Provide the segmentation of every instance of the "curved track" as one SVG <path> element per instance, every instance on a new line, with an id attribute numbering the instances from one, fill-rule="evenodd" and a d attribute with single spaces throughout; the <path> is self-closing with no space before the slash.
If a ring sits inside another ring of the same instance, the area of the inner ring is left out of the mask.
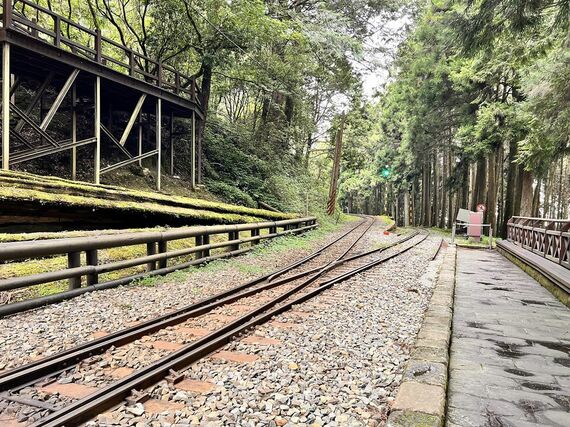
<path id="1" fill-rule="evenodd" d="M 198 317 L 207 319 L 218 309 L 230 309 L 238 302 L 245 303 L 249 312 L 219 327 L 207 335 L 192 341 L 183 347 L 164 356 L 124 378 L 114 381 L 90 395 L 53 412 L 34 425 L 41 426 L 75 425 L 88 420 L 100 413 L 120 403 L 135 390 L 140 390 L 150 386 L 168 376 L 176 375 L 176 371 L 189 365 L 218 349 L 235 337 L 296 305 L 312 298 L 324 290 L 359 273 L 389 260 L 409 250 L 426 239 L 427 235 L 415 232 L 386 247 L 365 251 L 357 251 L 358 244 L 374 224 L 374 220 L 367 218 L 329 244 L 299 261 L 284 268 L 172 313 L 100 339 L 8 372 L 0 377 L 0 391 L 9 391 L 12 396 L 24 387 L 36 384 L 43 379 L 51 378 L 75 366 L 92 355 L 101 353 L 113 347 L 123 346 L 149 335 L 159 333 L 169 326 L 182 325 L 187 321 Z M 392 247 L 399 247 L 397 251 L 387 257 L 381 253 Z M 348 237 L 356 237 L 347 245 L 343 240 Z M 333 277 L 332 272 L 340 269 L 340 273 Z"/>

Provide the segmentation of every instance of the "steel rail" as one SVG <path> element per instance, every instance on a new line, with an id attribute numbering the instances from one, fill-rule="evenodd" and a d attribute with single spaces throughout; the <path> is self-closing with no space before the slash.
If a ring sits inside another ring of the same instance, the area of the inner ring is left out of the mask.
<path id="1" fill-rule="evenodd" d="M 292 300 L 286 301 L 292 296 L 307 286 L 305 282 L 288 291 L 217 330 L 170 354 L 142 369 L 59 410 L 38 421 L 33 427 L 44 427 L 73 426 L 87 421 L 97 414 L 109 409 L 118 404 L 131 394 L 133 390 L 139 390 L 149 387 L 161 380 L 173 370 L 176 371 L 187 367 L 198 360 L 210 354 L 229 342 L 236 336 L 258 325 L 266 322 L 273 317 L 286 311 L 295 305 L 300 304 L 314 297 L 338 283 L 403 254 L 424 241 L 429 235 L 425 234 L 422 239 L 412 245 L 386 257 L 375 260 L 324 282 L 314 289 Z M 277 306 L 281 302 L 285 303 Z"/>
<path id="2" fill-rule="evenodd" d="M 439 244 L 437 249 L 431 259 L 433 262 L 436 259 L 442 248 L 444 241 L 444 240 L 442 237 L 441 240 Z"/>
<path id="3" fill-rule="evenodd" d="M 72 366 L 92 355 L 101 353 L 112 346 L 119 346 L 133 341 L 145 335 L 202 314 L 207 311 L 253 294 L 251 290 L 245 294 L 242 291 L 268 281 L 266 287 L 255 291 L 259 291 L 287 283 L 307 274 L 303 273 L 277 281 L 273 281 L 278 277 L 310 261 L 363 225 L 366 221 L 362 221 L 326 245 L 316 251 L 289 265 L 238 286 L 172 312 L 92 341 L 45 358 L 0 374 L 0 390 L 5 391 L 35 381 L 52 373 Z M 315 272 L 318 268 L 309 271 Z"/>

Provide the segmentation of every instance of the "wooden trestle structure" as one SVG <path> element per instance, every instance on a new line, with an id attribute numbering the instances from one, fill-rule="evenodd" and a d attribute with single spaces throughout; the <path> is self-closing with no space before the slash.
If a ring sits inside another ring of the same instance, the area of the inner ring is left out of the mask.
<path id="1" fill-rule="evenodd" d="M 174 175 L 174 117 L 191 119 L 191 144 L 192 184 L 196 185 L 196 125 L 203 117 L 200 101 L 200 91 L 195 79 L 182 74 L 168 65 L 144 56 L 102 35 L 100 31 L 87 28 L 28 0 L 2 0 L 2 27 L 0 31 L 0 42 L 2 49 L 1 165 L 3 170 L 9 170 L 14 165 L 66 151 L 71 152 L 71 177 L 76 180 L 78 147 L 93 146 L 93 181 L 99 185 L 101 174 L 150 158 L 156 158 L 157 188 L 161 185 L 161 167 L 164 151 L 169 158 L 169 172 Z M 69 137 L 63 140 L 56 140 L 50 127 L 55 115 L 67 114 L 68 122 L 66 129 Z M 102 141 L 111 145 L 107 151 L 113 152 L 113 164 L 102 155 Z M 169 126 L 167 145 L 162 142 L 163 124 L 166 118 Z M 17 96 L 18 87 L 25 81 L 28 97 Z M 47 90 L 57 93 L 51 105 L 45 105 Z M 117 113 L 128 118 L 125 125 L 112 122 Z M 78 128 L 79 119 L 92 123 L 91 129 Z M 63 108 L 64 101 L 70 108 Z"/>

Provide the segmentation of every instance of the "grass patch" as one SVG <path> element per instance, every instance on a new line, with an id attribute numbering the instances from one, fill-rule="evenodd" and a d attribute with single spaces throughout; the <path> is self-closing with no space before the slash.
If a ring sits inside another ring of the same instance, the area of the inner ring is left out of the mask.
<path id="1" fill-rule="evenodd" d="M 266 269 L 261 267 L 244 263 L 240 262 L 236 262 L 231 266 L 233 267 L 240 272 L 244 274 L 251 275 L 261 275 L 266 272 Z"/>

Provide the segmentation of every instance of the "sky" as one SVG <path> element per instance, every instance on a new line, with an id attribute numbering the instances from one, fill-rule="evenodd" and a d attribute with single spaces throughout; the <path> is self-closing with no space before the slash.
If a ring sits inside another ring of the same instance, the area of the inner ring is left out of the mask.
<path id="1" fill-rule="evenodd" d="M 407 34 L 407 28 L 411 23 L 411 17 L 407 15 L 396 19 L 388 19 L 379 17 L 376 21 L 370 24 L 373 30 L 372 34 L 364 43 L 364 51 L 362 61 L 354 61 L 354 66 L 361 73 L 363 81 L 363 89 L 364 93 L 367 98 L 373 98 L 381 92 L 384 85 L 388 82 L 390 75 L 389 71 L 395 57 L 399 45 L 404 41 Z"/>

